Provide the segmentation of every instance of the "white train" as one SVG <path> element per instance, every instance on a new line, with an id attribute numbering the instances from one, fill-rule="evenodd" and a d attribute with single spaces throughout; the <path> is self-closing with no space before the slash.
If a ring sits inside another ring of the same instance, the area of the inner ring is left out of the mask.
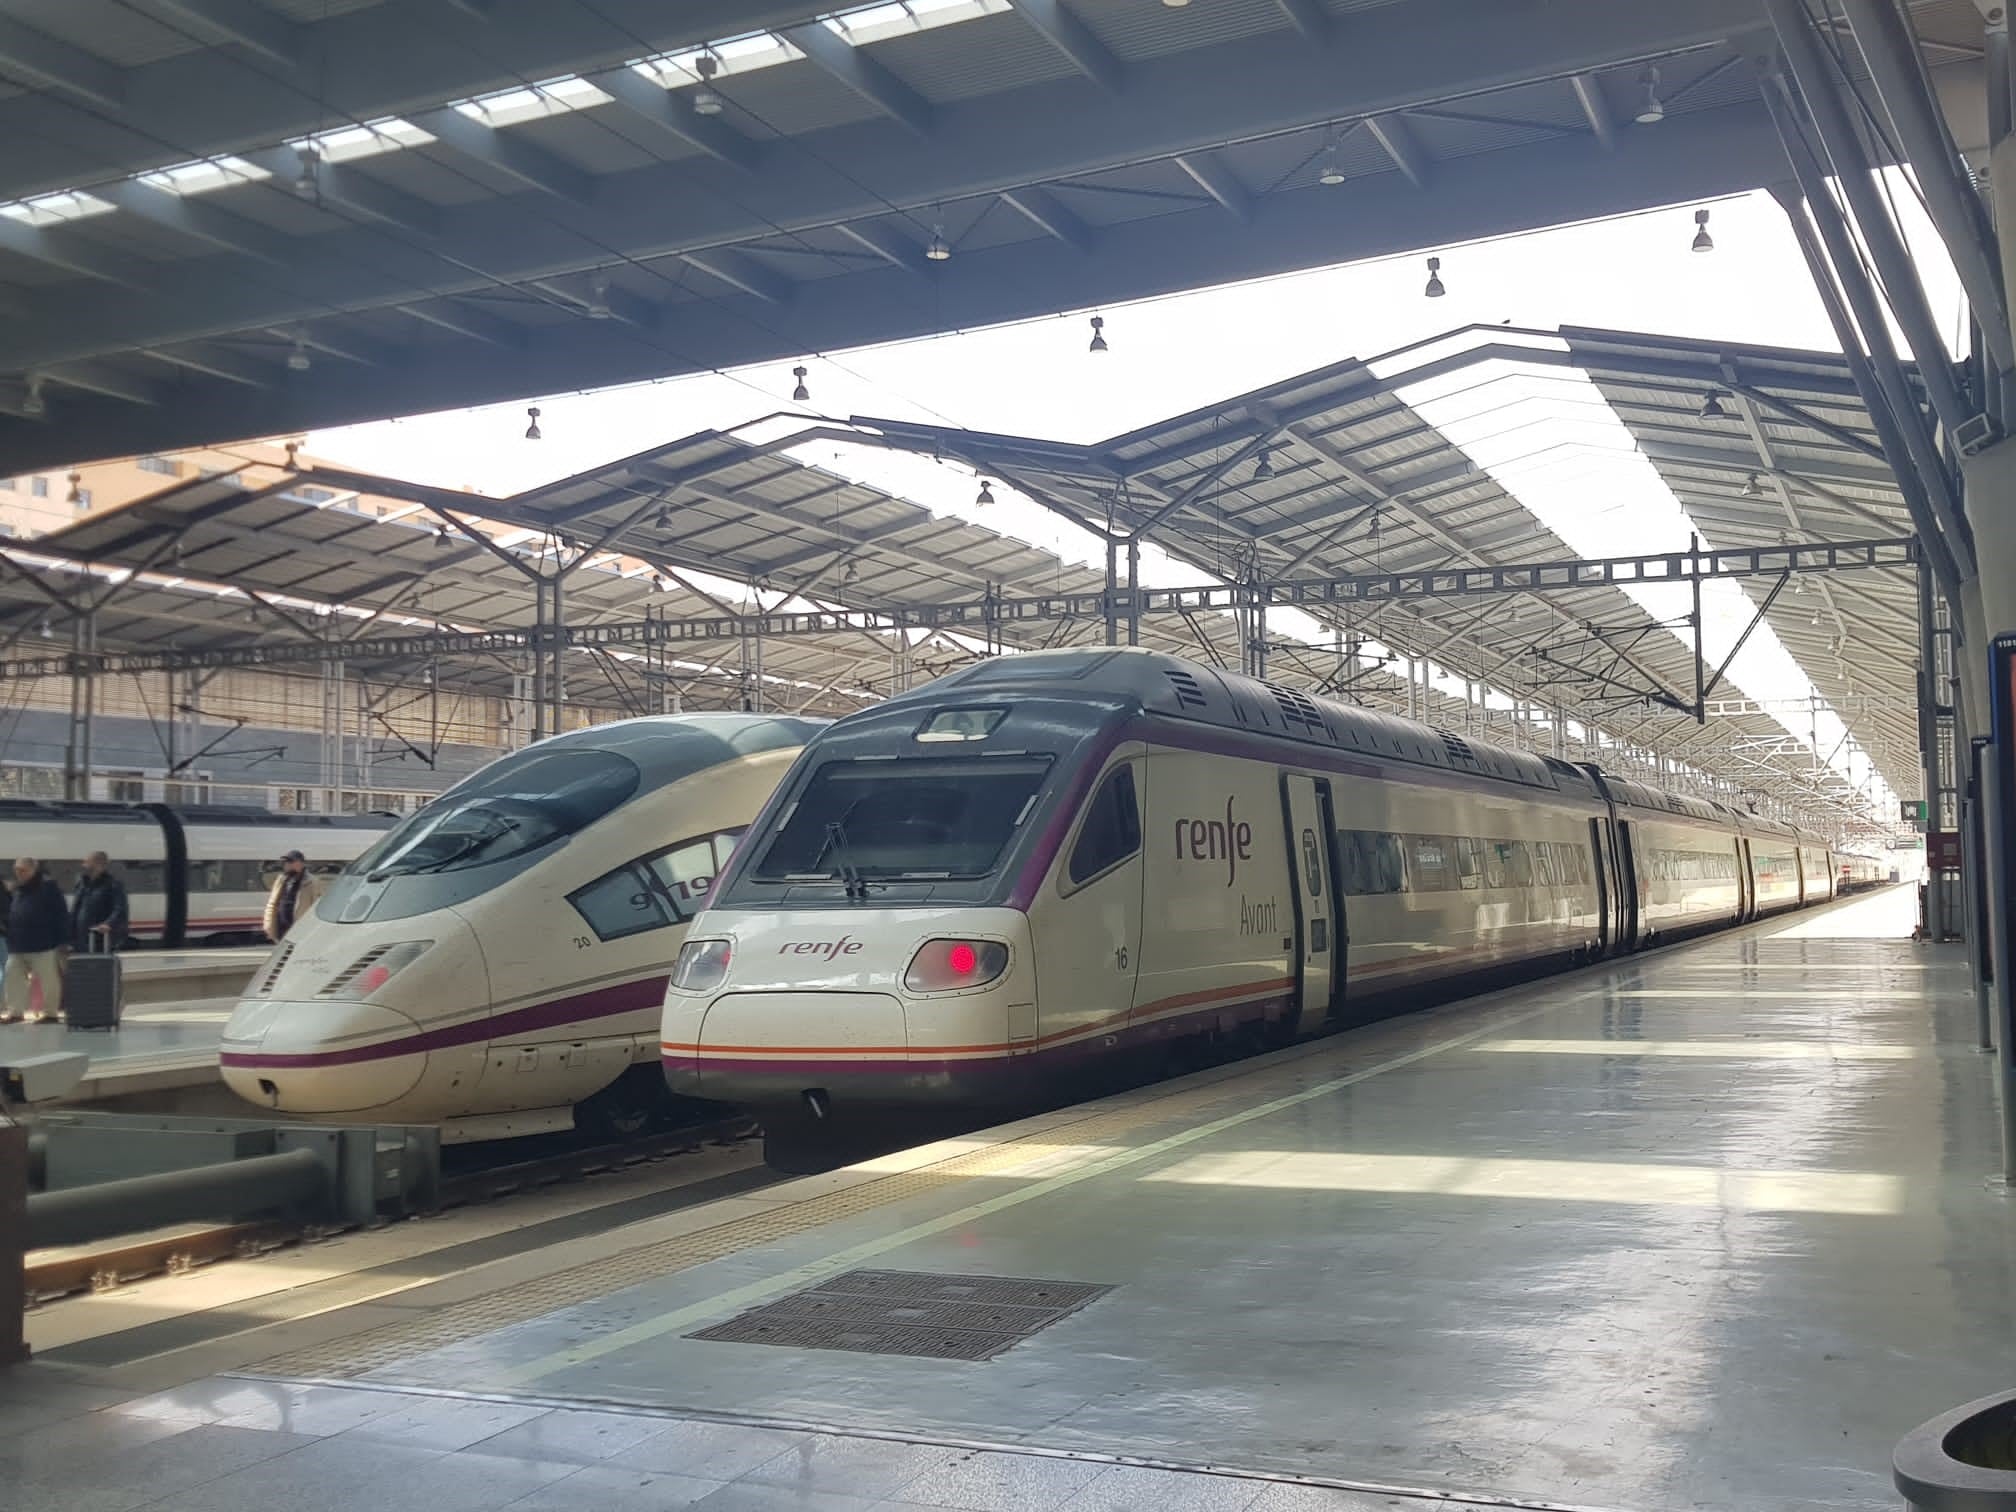
<path id="1" fill-rule="evenodd" d="M 237 1094 L 264 1107 L 329 1119 L 441 1123 L 446 1139 L 473 1140 L 577 1125 L 606 1133 L 637 1132 L 668 1100 L 654 1057 L 658 1012 L 671 962 L 732 846 L 821 721 L 746 713 L 639 718 L 560 735 L 497 760 L 399 824 L 340 877 L 255 977 L 225 1028 L 220 1055 L 224 1079 Z"/>
<path id="2" fill-rule="evenodd" d="M 129 893 L 129 937 L 134 943 L 167 946 L 264 943 L 263 908 L 283 852 L 300 848 L 316 872 L 332 875 L 376 841 L 393 821 L 388 815 L 283 815 L 250 808 L 10 799 L 0 801 L 0 868 L 25 855 L 42 861 L 67 894 L 73 891 L 83 856 L 102 849 Z"/>
<path id="3" fill-rule="evenodd" d="M 1890 884 L 1898 880 L 1896 869 L 1889 860 L 1865 854 L 1836 853 L 1837 872 L 1836 893 L 1859 891 Z"/>
<path id="4" fill-rule="evenodd" d="M 1405 1008 L 1409 989 L 1481 972 L 1592 959 L 1830 897 L 1836 874 L 1827 846 L 1811 835 L 1551 758 L 1493 746 L 1144 650 L 1079 649 L 1002 658 L 966 669 L 831 726 L 814 739 L 753 828 L 682 949 L 664 1004 L 661 1057 L 674 1091 L 758 1108 L 777 1152 L 811 1135 L 819 1121 L 956 1103 L 1014 1104 L 1061 1067 L 1178 1036 L 1275 1044 Z"/>

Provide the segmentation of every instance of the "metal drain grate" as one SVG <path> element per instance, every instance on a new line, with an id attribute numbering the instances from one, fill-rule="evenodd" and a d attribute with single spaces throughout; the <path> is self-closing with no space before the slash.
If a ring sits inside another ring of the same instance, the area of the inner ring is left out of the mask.
<path id="1" fill-rule="evenodd" d="M 686 1336 L 692 1339 L 959 1360 L 985 1360 L 1003 1351 L 1113 1289 L 1096 1283 L 872 1270 L 850 1272 Z"/>

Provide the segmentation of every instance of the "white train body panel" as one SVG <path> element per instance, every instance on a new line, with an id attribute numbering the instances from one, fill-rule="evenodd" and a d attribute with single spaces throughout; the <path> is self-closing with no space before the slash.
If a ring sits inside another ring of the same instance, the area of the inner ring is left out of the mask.
<path id="1" fill-rule="evenodd" d="M 718 741 L 698 756 L 677 755 L 625 799 L 577 829 L 529 853 L 459 869 L 380 873 L 353 870 L 290 935 L 253 982 L 225 1030 L 220 1059 L 227 1085 L 250 1102 L 308 1116 L 411 1122 L 453 1122 L 568 1108 L 603 1089 L 634 1064 L 652 1060 L 667 972 L 732 844 L 783 775 L 816 722 L 732 715 L 635 720 L 560 737 L 493 763 L 487 774 L 539 752 L 664 754 L 665 741 L 700 731 L 754 732 L 745 755 Z M 357 993 L 373 965 L 407 957 L 385 980 Z M 389 908 L 380 896 L 405 885 L 414 901 Z M 420 906 L 438 886 L 439 906 Z"/>
<path id="2" fill-rule="evenodd" d="M 695 927 L 664 999 L 660 1053 L 675 1091 L 778 1110 L 1017 1100 L 1063 1065 L 1163 1038 L 1244 1032 L 1278 1040 L 1402 1009 L 1428 984 L 1509 967 L 1567 962 L 1736 921 L 1832 892 L 1831 859 L 1821 847 L 1817 887 L 1802 881 L 1796 837 L 1700 800 L 1674 798 L 1544 758 L 1492 748 L 1141 651 L 1030 654 L 972 668 L 835 725 L 812 743 L 755 826 Z M 1769 861 L 1753 893 L 1751 843 L 1784 862 Z"/>

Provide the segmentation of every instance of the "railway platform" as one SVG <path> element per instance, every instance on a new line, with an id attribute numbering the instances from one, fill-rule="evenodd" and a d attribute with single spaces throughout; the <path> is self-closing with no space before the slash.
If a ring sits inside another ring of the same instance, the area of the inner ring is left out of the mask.
<path id="1" fill-rule="evenodd" d="M 825 1174 L 770 1184 L 455 1270 L 441 1266 L 348 1306 L 276 1307 L 182 1347 L 121 1351 L 116 1329 L 0 1379 L 0 1503 L 173 1511 L 301 1503 L 330 1508 L 966 1508 L 1476 1509 L 1873 1508 L 1893 1506 L 1888 1454 L 1900 1435 L 1943 1408 L 2003 1387 L 2016 1340 L 2009 1197 L 1995 1183 L 1997 1118 L 1962 951 L 1911 942 L 1912 896 L 1897 888 L 1623 962 L 1587 969 Z"/>
<path id="2" fill-rule="evenodd" d="M 237 1105 L 224 1090 L 218 1073 L 217 1046 L 240 991 L 266 956 L 266 949 L 214 949 L 133 953 L 125 965 L 126 1006 L 119 1029 L 109 1032 L 72 1032 L 57 1024 L 0 1025 L 0 1058 L 66 1052 L 87 1054 L 91 1062 L 84 1080 L 65 1103 L 158 1111 L 237 1111 Z"/>

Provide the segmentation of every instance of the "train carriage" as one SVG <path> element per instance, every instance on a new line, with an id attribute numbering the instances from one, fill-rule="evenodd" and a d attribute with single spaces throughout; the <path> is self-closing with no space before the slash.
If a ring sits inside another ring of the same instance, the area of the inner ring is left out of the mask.
<path id="1" fill-rule="evenodd" d="M 1698 799 L 1673 797 L 1552 758 L 1503 749 L 1143 650 L 1036 653 L 983 663 L 838 723 L 814 740 L 754 828 L 685 946 L 666 995 L 661 1050 L 675 1090 L 762 1107 L 774 1128 L 844 1110 L 1017 1098 L 1057 1065 L 1175 1036 L 1238 1036 L 1272 1043 L 1394 1010 L 1413 989 L 1479 972 L 1572 962 L 1738 921 L 1803 901 L 1800 835 Z"/>
<path id="2" fill-rule="evenodd" d="M 751 714 L 700 714 L 632 719 L 555 736 L 495 761 L 401 823 L 340 877 L 256 974 L 225 1028 L 220 1052 L 224 1080 L 238 1095 L 262 1106 L 335 1120 L 439 1122 L 448 1140 L 486 1139 L 580 1125 L 602 1134 L 636 1133 L 662 1112 L 667 1088 L 654 1066 L 656 1020 L 671 962 L 736 840 L 821 721 Z"/>
<path id="3" fill-rule="evenodd" d="M 0 801 L 0 864 L 25 855 L 41 860 L 66 892 L 74 888 L 83 855 L 103 850 L 128 891 L 131 942 L 150 945 L 264 944 L 263 909 L 283 852 L 303 849 L 316 873 L 331 877 L 371 846 L 394 821 L 390 816 L 285 814 L 228 806 L 10 799 Z"/>

